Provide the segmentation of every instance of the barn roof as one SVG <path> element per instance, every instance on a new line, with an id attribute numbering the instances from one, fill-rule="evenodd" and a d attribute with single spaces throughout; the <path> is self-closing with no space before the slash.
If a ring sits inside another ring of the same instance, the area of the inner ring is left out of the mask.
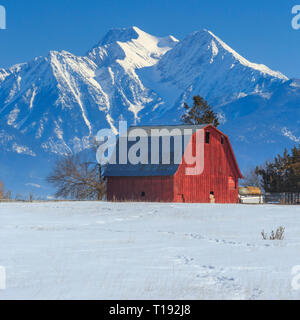
<path id="1" fill-rule="evenodd" d="M 131 131 L 135 129 L 141 129 L 139 128 L 146 130 L 148 134 L 150 133 L 152 129 L 166 129 L 170 130 L 175 129 L 179 129 L 182 131 L 186 129 L 192 129 L 194 133 L 197 129 L 198 130 L 202 129 L 208 126 L 208 124 L 204 124 L 202 125 L 165 125 L 147 126 L 131 126 L 128 131 Z"/>
<path id="2" fill-rule="evenodd" d="M 171 176 L 175 174 L 179 168 L 179 164 L 174 164 L 174 144 L 170 142 L 170 156 L 171 164 L 162 164 L 161 157 L 161 142 L 160 140 L 159 164 L 151 164 L 151 138 L 149 137 L 148 142 L 148 164 L 140 164 L 134 165 L 129 163 L 127 164 L 110 164 L 105 168 L 104 176 L 109 177 L 120 177 L 139 176 L 143 177 L 156 176 Z M 194 133 L 198 130 L 202 129 L 208 125 L 171 125 L 169 126 L 133 126 L 128 129 L 128 134 L 135 129 L 142 129 L 146 131 L 149 136 L 150 134 L 152 129 L 157 129 L 161 130 L 166 129 L 171 132 L 174 129 L 179 129 L 183 135 L 184 130 L 189 129 Z M 120 138 L 119 138 L 115 149 L 117 161 L 119 157 L 119 146 Z M 127 152 L 136 142 L 127 141 L 128 145 Z M 182 139 L 182 153 L 181 157 L 183 157 L 185 149 L 184 143 L 184 139 Z"/>
<path id="3" fill-rule="evenodd" d="M 119 137 L 115 150 L 117 160 L 117 164 L 111 164 L 107 165 L 103 176 L 110 177 L 138 177 L 161 176 L 173 176 L 177 171 L 180 165 L 174 163 L 174 144 L 170 143 L 170 153 L 171 164 L 162 164 L 161 157 L 162 159 L 161 150 L 161 144 L 160 142 L 159 159 L 160 159 L 159 164 L 150 164 L 151 154 L 151 140 L 149 137 L 148 144 L 148 164 L 140 164 L 134 165 L 129 163 L 127 164 L 118 164 L 119 154 L 119 145 L 120 139 Z M 190 129 L 193 131 L 193 135 L 197 130 L 203 129 L 211 125 L 206 124 L 204 125 L 180 125 L 158 126 L 133 126 L 128 129 L 128 133 L 135 129 L 142 129 L 146 131 L 148 135 L 150 134 L 152 129 L 166 129 L 170 131 L 174 129 L 179 129 L 183 133 L 185 129 Z M 228 141 L 232 153 L 233 159 L 237 169 L 238 174 L 242 177 L 228 138 L 227 136 L 217 129 L 216 130 L 225 136 Z M 182 139 L 182 153 L 181 157 L 183 157 L 186 147 L 184 144 L 184 139 Z M 136 142 L 127 141 L 128 145 L 127 152 Z"/>

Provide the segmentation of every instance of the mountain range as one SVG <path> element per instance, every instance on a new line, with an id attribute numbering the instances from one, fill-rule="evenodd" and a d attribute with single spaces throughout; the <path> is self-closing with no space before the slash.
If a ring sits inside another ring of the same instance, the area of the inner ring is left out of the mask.
<path id="1" fill-rule="evenodd" d="M 4 180 L 5 184 L 16 192 L 26 193 L 30 191 L 44 196 L 51 192 L 44 179 L 51 169 L 54 160 L 60 156 L 78 152 L 90 147 L 93 136 L 102 128 L 112 128 L 117 134 L 118 120 L 126 120 L 131 124 L 178 124 L 184 111 L 182 106 L 184 102 L 191 103 L 193 95 L 201 95 L 206 99 L 219 115 L 222 130 L 230 137 L 239 163 L 242 169 L 259 164 L 268 159 L 300 142 L 300 80 L 290 79 L 278 71 L 274 71 L 263 65 L 250 62 L 240 55 L 214 34 L 207 30 L 195 32 L 180 41 L 173 36 L 157 37 L 149 34 L 136 27 L 111 30 L 91 49 L 83 57 L 64 51 L 52 51 L 45 57 L 38 57 L 29 62 L 13 66 L 7 69 L 0 69 L 0 180 Z"/>

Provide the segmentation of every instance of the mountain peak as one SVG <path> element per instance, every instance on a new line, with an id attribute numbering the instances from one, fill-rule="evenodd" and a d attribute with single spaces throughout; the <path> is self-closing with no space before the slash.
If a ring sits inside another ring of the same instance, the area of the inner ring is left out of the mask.
<path id="1" fill-rule="evenodd" d="M 226 54 L 232 56 L 233 60 L 242 65 L 260 72 L 266 75 L 286 81 L 289 80 L 285 75 L 278 71 L 274 71 L 263 64 L 259 64 L 251 62 L 239 54 L 228 45 L 211 31 L 206 29 L 201 30 L 203 31 L 197 31 L 193 33 L 184 40 L 196 42 L 200 45 L 204 46 L 208 45 L 208 49 L 213 51 L 213 56 L 216 57 L 219 53 Z"/>
<path id="2" fill-rule="evenodd" d="M 280 72 L 271 70 L 271 69 L 266 66 L 262 64 L 259 64 L 253 63 L 249 61 L 240 55 L 235 51 L 219 38 L 210 31 L 208 31 L 211 36 L 226 50 L 229 52 L 242 64 L 249 67 L 262 72 L 263 73 L 268 74 L 271 76 L 282 79 L 283 80 L 288 80 L 288 78 Z"/>
<path id="3" fill-rule="evenodd" d="M 127 28 L 122 28 L 112 29 L 106 33 L 106 34 L 98 44 L 97 46 L 104 46 L 118 41 L 122 42 L 126 42 L 130 41 L 134 39 L 138 39 L 139 35 L 143 31 L 138 28 L 134 26 Z"/>
<path id="4" fill-rule="evenodd" d="M 120 65 L 127 70 L 139 69 L 155 65 L 165 53 L 172 49 L 179 41 L 172 36 L 160 37 L 154 36 L 143 31 L 137 27 L 134 26 L 129 28 L 115 29 L 109 31 L 98 44 L 91 49 L 87 54 L 88 58 L 95 62 L 99 67 L 102 66 L 112 65 L 116 63 L 118 67 Z"/>
<path id="5" fill-rule="evenodd" d="M 129 42 L 135 40 L 141 39 L 142 41 L 146 40 L 148 42 L 153 40 L 157 42 L 160 47 L 167 46 L 172 47 L 179 41 L 174 37 L 170 35 L 165 37 L 156 37 L 146 32 L 135 26 L 133 26 L 128 28 L 124 28 L 112 29 L 106 33 L 106 34 L 95 47 L 100 47 L 104 46 L 118 42 Z"/>

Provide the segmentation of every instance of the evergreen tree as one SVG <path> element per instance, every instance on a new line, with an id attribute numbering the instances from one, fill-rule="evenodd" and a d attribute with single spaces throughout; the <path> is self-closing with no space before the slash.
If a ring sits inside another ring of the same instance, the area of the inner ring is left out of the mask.
<path id="1" fill-rule="evenodd" d="M 299 144 L 299 148 L 295 147 L 292 150 L 292 154 L 288 157 L 288 161 L 286 165 L 287 177 L 288 177 L 287 182 L 287 187 L 290 191 L 291 192 L 299 192 L 300 190 L 300 146 Z"/>
<path id="2" fill-rule="evenodd" d="M 282 156 L 278 155 L 273 162 L 268 162 L 262 167 L 256 167 L 256 173 L 261 176 L 264 188 L 266 192 L 272 192 L 276 193 L 287 192 L 300 192 L 300 144 L 299 147 L 294 147 L 290 155 L 286 149 Z"/>
<path id="3" fill-rule="evenodd" d="M 220 125 L 217 115 L 203 98 L 198 95 L 193 98 L 194 103 L 192 107 L 188 106 L 188 104 L 184 103 L 184 107 L 186 111 L 184 115 L 182 116 L 182 120 L 184 124 L 194 125 L 203 124 L 211 124 L 217 127 Z"/>

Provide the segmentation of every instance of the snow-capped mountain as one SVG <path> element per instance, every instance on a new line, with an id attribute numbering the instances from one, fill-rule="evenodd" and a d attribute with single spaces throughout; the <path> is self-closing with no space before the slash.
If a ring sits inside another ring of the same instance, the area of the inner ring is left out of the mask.
<path id="1" fill-rule="evenodd" d="M 242 57 L 211 32 L 205 30 L 203 31 L 194 33 L 183 40 L 172 50 L 167 53 L 151 70 L 146 72 L 155 79 L 159 79 L 159 85 L 157 88 L 157 81 L 150 81 L 155 83 L 157 90 L 162 90 L 166 89 L 171 92 L 181 92 L 180 100 L 176 103 L 181 103 L 187 99 L 191 95 L 196 95 L 200 93 L 215 107 L 226 104 L 242 97 L 255 93 L 264 94 L 268 92 L 271 88 L 288 80 L 288 78 L 279 72 L 272 71 L 267 66 L 251 63 Z M 171 102 L 169 108 L 173 107 Z"/>
<path id="2" fill-rule="evenodd" d="M 109 126 L 114 127 L 113 123 L 115 118 L 121 116 L 133 123 L 138 117 L 138 113 L 151 99 L 151 93 L 142 85 L 134 70 L 156 64 L 161 57 L 177 43 L 176 39 L 171 37 L 161 38 L 153 37 L 134 27 L 129 29 L 110 31 L 97 46 L 92 49 L 85 57 L 78 57 L 65 51 L 59 52 L 51 51 L 47 57 L 39 57 L 30 62 L 15 66 L 7 70 L 1 70 L 0 85 L 0 115 L 3 126 L 17 129 L 25 138 L 35 138 L 36 144 L 26 147 L 32 149 L 37 147 L 54 153 L 63 154 L 79 151 L 87 146 L 90 138 L 96 130 Z"/>
<path id="3" fill-rule="evenodd" d="M 237 155 L 243 166 L 260 161 L 300 140 L 299 123 L 300 82 L 289 79 L 281 73 L 272 70 L 265 66 L 247 61 L 211 32 L 206 30 L 194 33 L 179 41 L 172 36 L 160 38 L 146 33 L 136 27 L 131 28 L 111 30 L 84 56 L 79 57 L 65 51 L 60 52 L 52 51 L 45 57 L 39 57 L 29 62 L 0 70 L 0 143 L 6 158 L 11 154 L 29 157 L 28 168 L 38 162 L 41 157 L 45 158 L 77 152 L 89 147 L 93 135 L 100 129 L 110 127 L 117 133 L 117 121 L 124 118 L 131 124 L 163 123 L 167 124 L 179 122 L 183 111 L 182 102 L 191 102 L 192 96 L 201 94 L 219 113 L 223 128 L 232 138 Z M 0 161 L 0 176 L 10 166 Z M 257 151 L 251 149 L 261 143 L 261 156 L 257 159 Z"/>

